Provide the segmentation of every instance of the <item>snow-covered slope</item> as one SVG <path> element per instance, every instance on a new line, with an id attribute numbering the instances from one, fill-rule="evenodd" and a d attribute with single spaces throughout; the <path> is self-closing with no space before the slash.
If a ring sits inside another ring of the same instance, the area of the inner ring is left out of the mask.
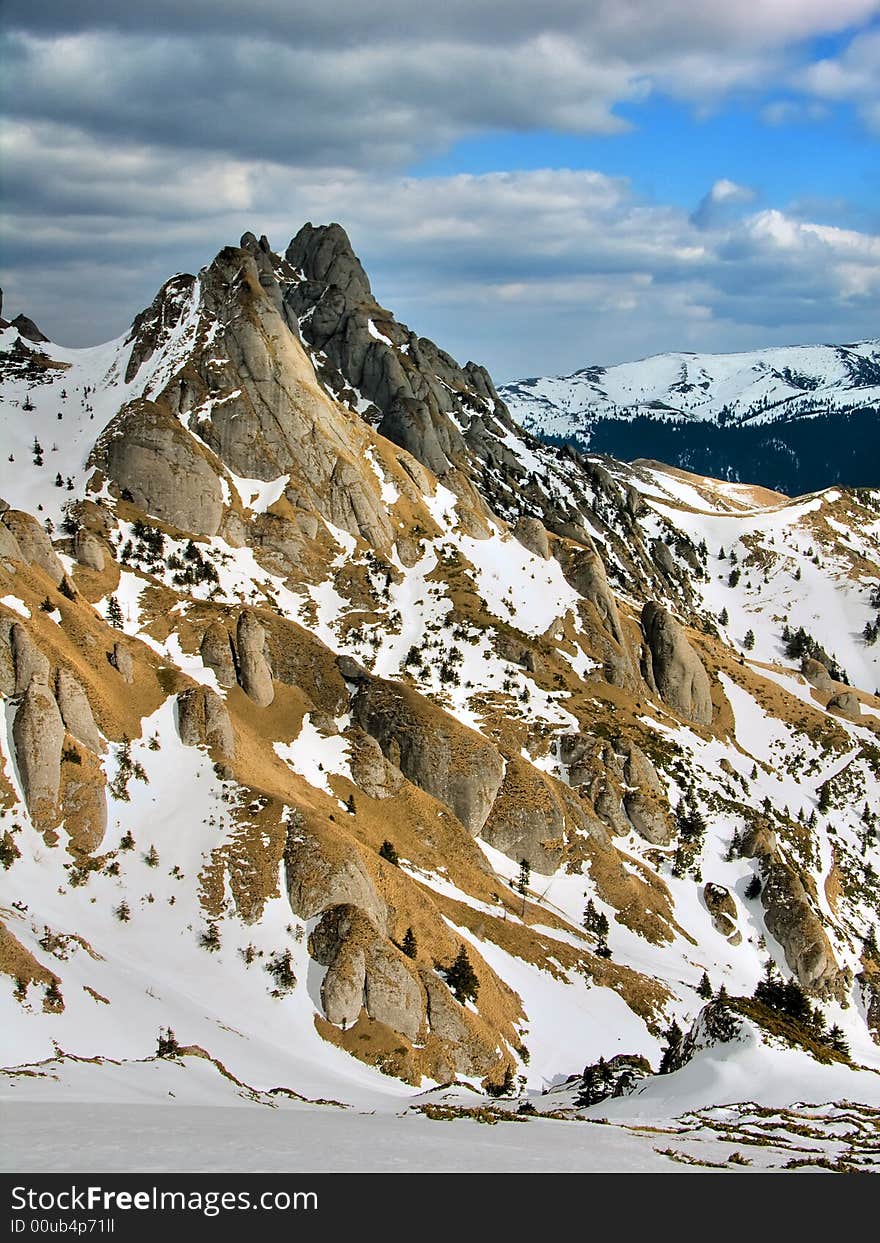
<path id="1" fill-rule="evenodd" d="M 526 1093 L 543 1109 L 587 1063 L 629 1054 L 657 1068 L 673 1022 L 687 1030 L 702 1011 L 705 986 L 749 999 L 768 965 L 810 996 L 806 1100 L 837 1100 L 843 1078 L 857 1095 L 880 1066 L 880 963 L 870 937 L 877 913 L 880 645 L 880 493 L 830 488 L 799 500 L 680 472 L 545 447 L 516 424 L 481 368 L 459 365 L 379 309 L 341 231 L 313 230 L 282 258 L 248 234 L 194 278 L 174 277 L 122 339 L 78 352 L 2 333 L 0 516 L 0 992 L 5 1097 L 157 1101 L 171 1091 L 189 1106 L 278 1103 L 274 1090 L 388 1114 L 388 1136 L 425 1136 L 425 1118 L 390 1121 L 409 1104 L 485 1102 L 485 1092 Z M 676 1083 L 685 1109 L 730 1104 L 730 1077 L 702 1078 L 699 1101 L 684 1067 L 643 1090 L 674 1118 Z M 476 972 L 476 996 L 456 987 L 452 964 L 464 952 Z M 772 1071 L 773 1048 L 757 1034 L 741 1055 Z M 620 1161 L 655 1160 L 626 1133 Z M 515 1168 L 516 1155 L 486 1150 L 486 1168 Z M 828 1054 L 834 1027 L 850 1053 Z M 455 1079 L 457 1095 L 423 1097 Z M 154 1054 L 169 1027 L 178 1045 Z M 564 1161 L 554 1140 L 545 1161 Z"/>
<path id="2" fill-rule="evenodd" d="M 523 379 L 504 386 L 501 393 L 515 419 L 535 434 L 626 457 L 659 458 L 681 467 L 719 474 L 726 463 L 725 478 L 764 483 L 791 492 L 806 491 L 822 483 L 876 484 L 880 465 L 875 429 L 880 398 L 880 339 L 839 346 L 796 346 L 730 354 L 669 353 L 608 367 L 592 366 L 567 376 Z M 784 448 L 768 455 L 775 438 Z M 821 447 L 809 443 L 811 438 L 823 440 Z M 847 443 L 826 443 L 835 436 Z"/>

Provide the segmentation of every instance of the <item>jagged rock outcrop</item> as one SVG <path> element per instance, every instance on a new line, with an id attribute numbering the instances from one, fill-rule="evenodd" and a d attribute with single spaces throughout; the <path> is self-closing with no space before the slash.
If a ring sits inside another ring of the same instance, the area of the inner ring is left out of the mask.
<path id="1" fill-rule="evenodd" d="M 32 682 L 48 685 L 51 669 L 49 660 L 36 646 L 26 626 L 16 621 L 10 628 L 10 646 L 15 674 L 14 694 L 23 694 Z"/>
<path id="2" fill-rule="evenodd" d="M 12 535 L 19 550 L 21 558 L 29 564 L 43 570 L 55 586 L 64 579 L 64 569 L 52 546 L 51 541 L 42 526 L 30 515 L 16 510 L 8 509 L 0 518 L 0 522 Z"/>
<path id="3" fill-rule="evenodd" d="M 180 694 L 177 699 L 177 719 L 181 740 L 185 746 L 205 746 L 227 760 L 233 759 L 235 755 L 234 733 L 229 713 L 223 700 L 211 687 L 196 686 Z"/>
<path id="4" fill-rule="evenodd" d="M 525 857 L 534 871 L 550 876 L 558 868 L 561 860 L 565 826 L 564 807 L 550 780 L 521 757 L 507 759 L 503 782 L 480 834 L 487 842 L 517 862 Z"/>
<path id="5" fill-rule="evenodd" d="M 84 528 L 79 528 L 74 538 L 74 555 L 78 563 L 100 573 L 105 569 L 105 547 L 98 536 Z"/>
<path id="6" fill-rule="evenodd" d="M 14 695 L 16 682 L 14 660 L 11 643 L 11 633 L 14 622 L 8 617 L 0 617 L 0 695 L 9 696 Z"/>
<path id="7" fill-rule="evenodd" d="M 67 732 L 94 753 L 99 754 L 106 750 L 106 745 L 96 724 L 89 701 L 82 686 L 75 676 L 68 669 L 60 667 L 56 676 L 56 699 Z"/>
<path id="8" fill-rule="evenodd" d="M 597 814 L 615 835 L 627 835 L 632 827 L 639 836 L 653 844 L 666 845 L 672 839 L 673 829 L 664 788 L 653 764 L 636 744 L 624 737 L 609 741 L 578 733 L 560 736 L 558 757 L 567 768 L 571 786 L 580 787 L 593 804 Z"/>
<path id="9" fill-rule="evenodd" d="M 223 494 L 216 467 L 205 452 L 171 412 L 155 402 L 139 400 L 122 409 L 99 440 L 93 458 L 124 495 L 149 514 L 186 531 L 211 536 L 218 531 L 223 513 Z"/>
<path id="10" fill-rule="evenodd" d="M 513 535 L 527 550 L 544 559 L 549 559 L 551 553 L 547 532 L 542 523 L 536 518 L 529 516 L 521 516 L 517 521 L 513 529 Z"/>
<path id="11" fill-rule="evenodd" d="M 350 904 L 334 906 L 326 911 L 310 937 L 309 950 L 316 961 L 328 968 L 322 984 L 322 1003 L 329 1022 L 349 1024 L 356 1021 L 362 1005 L 371 1018 L 386 1025 L 412 1041 L 417 1039 L 424 1025 L 425 1006 L 422 991 L 405 956 L 388 943 L 363 911 Z"/>
<path id="12" fill-rule="evenodd" d="M 649 600 L 642 609 L 642 626 L 650 655 L 649 682 L 651 677 L 663 701 L 680 715 L 700 724 L 709 725 L 712 719 L 711 683 L 701 660 L 688 641 L 682 628 L 666 609 L 655 601 Z"/>
<path id="13" fill-rule="evenodd" d="M 504 763 L 494 746 L 479 735 L 427 703 L 423 698 L 408 688 L 376 679 L 360 687 L 353 700 L 353 720 L 377 741 L 387 759 L 411 781 L 446 805 L 473 834 L 479 833 L 487 819 L 502 782 Z"/>
<path id="14" fill-rule="evenodd" d="M 48 342 L 49 338 L 41 331 L 32 319 L 22 313 L 15 317 L 11 322 L 11 326 L 17 329 L 21 336 L 34 343 L 41 343 Z"/>
<path id="15" fill-rule="evenodd" d="M 13 728 L 15 756 L 26 804 L 34 825 L 39 828 L 52 828 L 57 819 L 61 769 L 61 759 L 65 729 L 55 698 L 47 685 L 32 680 L 16 713 Z"/>
<path id="16" fill-rule="evenodd" d="M 827 704 L 828 710 L 835 712 L 849 720 L 856 721 L 861 718 L 861 706 L 858 698 L 852 691 L 843 691 L 831 697 Z"/>
<path id="17" fill-rule="evenodd" d="M 25 560 L 16 539 L 11 529 L 0 520 L 0 559 L 14 561 Z"/>
<path id="18" fill-rule="evenodd" d="M 201 640 L 200 653 L 204 665 L 215 673 L 218 683 L 223 687 L 229 688 L 237 684 L 235 661 L 231 638 L 225 626 L 220 621 L 213 621 L 206 629 Z"/>
<path id="19" fill-rule="evenodd" d="M 236 641 L 238 660 L 238 679 L 243 691 L 259 706 L 264 707 L 273 703 L 275 692 L 266 647 L 266 633 L 256 617 L 248 611 L 244 611 L 239 616 L 237 624 Z"/>

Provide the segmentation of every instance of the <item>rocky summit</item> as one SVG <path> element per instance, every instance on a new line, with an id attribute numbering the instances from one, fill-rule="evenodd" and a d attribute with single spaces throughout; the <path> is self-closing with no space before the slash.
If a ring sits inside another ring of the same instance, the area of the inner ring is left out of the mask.
<path id="1" fill-rule="evenodd" d="M 877 948 L 880 787 L 880 490 L 833 487 L 793 498 L 761 487 L 544 444 L 519 427 L 482 366 L 458 362 L 380 305 L 342 227 L 303 225 L 283 254 L 249 232 L 195 275 L 174 275 L 119 339 L 87 350 L 56 346 L 23 312 L 0 329 L 0 685 L 6 717 L 0 767 L 0 954 L 5 1082 L 25 1094 L 50 1079 L 57 1094 L 223 1097 L 409 1109 L 567 1119 L 656 1117 L 751 1102 L 787 1111 L 800 1101 L 880 1103 L 880 955 Z"/>

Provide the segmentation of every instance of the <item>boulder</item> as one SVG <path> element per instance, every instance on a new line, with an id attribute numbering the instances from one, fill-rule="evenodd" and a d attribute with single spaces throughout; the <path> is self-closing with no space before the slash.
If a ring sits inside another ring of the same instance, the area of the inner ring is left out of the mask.
<path id="1" fill-rule="evenodd" d="M 827 703 L 827 709 L 836 713 L 852 721 L 858 721 L 861 716 L 861 706 L 858 697 L 851 691 L 844 691 L 833 696 Z"/>
<path id="2" fill-rule="evenodd" d="M 0 559 L 14 561 L 20 561 L 24 560 L 21 550 L 13 533 L 1 520 L 0 522 Z"/>
<path id="3" fill-rule="evenodd" d="M 504 764 L 495 747 L 484 738 L 430 704 L 409 688 L 376 679 L 359 687 L 352 704 L 353 720 L 377 741 L 385 757 L 411 781 L 446 805 L 472 834 L 478 834 L 486 822 L 503 779 Z"/>
<path id="4" fill-rule="evenodd" d="M 818 690 L 824 692 L 832 692 L 834 684 L 826 667 L 819 661 L 806 656 L 802 659 L 801 672 L 808 682 Z"/>
<path id="5" fill-rule="evenodd" d="M 236 642 L 238 657 L 238 681 L 245 693 L 260 707 L 268 706 L 273 702 L 275 694 L 266 648 L 266 634 L 256 617 L 247 610 L 238 615 Z"/>
<path id="6" fill-rule="evenodd" d="M 527 550 L 544 559 L 549 559 L 551 554 L 547 532 L 540 520 L 534 517 L 524 515 L 519 518 L 513 529 L 513 535 Z"/>
<path id="7" fill-rule="evenodd" d="M 86 853 L 95 852 L 100 846 L 106 832 L 108 817 L 104 775 L 96 761 L 90 765 L 86 757 L 78 764 L 64 764 L 62 804 L 65 829 L 70 836 L 72 846 Z"/>
<path id="8" fill-rule="evenodd" d="M 845 1000 L 850 980 L 839 966 L 820 918 L 813 908 L 807 890 L 797 873 L 778 855 L 764 856 L 761 898 L 764 909 L 767 929 L 783 947 L 787 964 L 805 990 Z"/>
<path id="9" fill-rule="evenodd" d="M 717 931 L 728 938 L 736 931 L 737 911 L 736 903 L 729 891 L 723 886 L 709 881 L 704 887 L 703 892 L 705 904 L 712 918 L 713 925 Z"/>
<path id="10" fill-rule="evenodd" d="M 25 800 L 33 824 L 38 828 L 52 827 L 57 820 L 61 767 L 61 757 L 65 733 L 65 729 L 57 703 L 48 686 L 32 680 L 16 713 L 13 728 L 13 738 L 16 761 Z"/>
<path id="11" fill-rule="evenodd" d="M 183 692 L 177 699 L 177 719 L 181 740 L 185 746 L 205 746 L 227 760 L 233 759 L 235 754 L 235 742 L 231 720 L 224 701 L 212 688 L 200 685 Z"/>
<path id="12" fill-rule="evenodd" d="M 134 683 L 134 664 L 133 659 L 127 647 L 117 641 L 112 651 L 108 656 L 109 663 L 115 668 L 126 683 L 130 684 Z"/>
<path id="13" fill-rule="evenodd" d="M 224 687 L 231 687 L 237 685 L 237 678 L 233 648 L 229 633 L 221 622 L 213 620 L 204 632 L 200 647 L 201 658 L 205 666 L 213 670 L 219 684 Z"/>
<path id="14" fill-rule="evenodd" d="M 106 744 L 95 722 L 90 704 L 82 685 L 68 669 L 60 667 L 56 677 L 56 698 L 67 732 L 95 754 L 102 754 L 106 749 Z"/>
<path id="15" fill-rule="evenodd" d="M 97 535 L 83 528 L 78 528 L 74 540 L 74 555 L 78 563 L 100 573 L 105 569 L 105 551 L 103 543 Z"/>
<path id="16" fill-rule="evenodd" d="M 708 725 L 712 719 L 711 687 L 708 675 L 699 657 L 688 641 L 681 626 L 668 611 L 655 601 L 647 601 L 642 612 L 642 626 L 651 659 L 651 670 L 657 690 L 664 702 L 680 715 L 699 724 Z"/>
<path id="17" fill-rule="evenodd" d="M 666 791 L 653 764 L 637 745 L 622 737 L 617 744 L 625 756 L 623 775 L 624 781 L 623 805 L 627 816 L 637 834 L 650 843 L 657 845 L 667 845 L 672 839 L 674 830 L 668 809 L 668 799 Z"/>

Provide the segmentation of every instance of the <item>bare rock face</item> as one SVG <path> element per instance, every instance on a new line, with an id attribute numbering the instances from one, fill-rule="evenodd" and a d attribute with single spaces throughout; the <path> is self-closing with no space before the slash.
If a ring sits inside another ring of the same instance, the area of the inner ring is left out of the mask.
<path id="1" fill-rule="evenodd" d="M 376 741 L 361 730 L 355 728 L 351 730 L 352 744 L 350 755 L 350 767 L 353 781 L 368 797 L 380 800 L 392 797 L 400 791 L 405 781 L 402 773 L 386 759 Z"/>
<path id="2" fill-rule="evenodd" d="M 653 844 L 668 844 L 673 834 L 665 790 L 652 763 L 640 748 L 628 739 L 598 740 L 579 734 L 563 735 L 559 742 L 561 762 L 568 767 L 571 786 L 580 787 L 593 804 L 597 814 L 614 835 L 627 835 L 632 828 L 643 838 Z"/>
<path id="3" fill-rule="evenodd" d="M 549 559 L 551 554 L 547 532 L 543 525 L 537 518 L 528 516 L 521 516 L 513 529 L 513 535 L 527 550 L 544 559 Z"/>
<path id="4" fill-rule="evenodd" d="M 96 725 L 90 704 L 83 688 L 74 675 L 68 669 L 61 667 L 58 671 L 56 679 L 56 699 L 66 729 L 72 736 L 94 753 L 99 754 L 106 750 L 106 745 Z"/>
<path id="5" fill-rule="evenodd" d="M 32 680 L 16 714 L 13 726 L 13 738 L 17 765 L 21 780 L 26 804 L 33 823 L 37 828 L 50 827 L 57 821 L 62 752 L 65 730 L 57 703 L 47 685 Z"/>
<path id="6" fill-rule="evenodd" d="M 834 684 L 825 665 L 811 657 L 804 657 L 801 664 L 801 672 L 808 682 L 818 690 L 826 692 L 832 691 Z"/>
<path id="7" fill-rule="evenodd" d="M 22 694 L 27 690 L 32 681 L 48 686 L 50 675 L 50 664 L 48 659 L 36 646 L 26 626 L 17 622 L 12 625 L 10 633 L 10 643 L 15 673 L 15 694 Z"/>
<path id="8" fill-rule="evenodd" d="M 244 611 L 238 617 L 236 642 L 238 657 L 238 679 L 243 691 L 259 706 L 264 707 L 273 703 L 275 692 L 267 652 L 265 631 L 257 619 L 252 613 Z"/>
<path id="9" fill-rule="evenodd" d="M 427 996 L 427 1020 L 432 1034 L 448 1044 L 455 1071 L 467 1075 L 484 1075 L 497 1063 L 498 1053 L 495 1043 L 487 1040 L 486 1032 L 478 1031 L 475 1017 L 455 1000 L 447 985 L 432 972 L 422 968 L 419 973 L 421 982 Z"/>
<path id="10" fill-rule="evenodd" d="M 201 658 L 205 666 L 213 670 L 220 685 L 224 687 L 231 687 L 237 685 L 237 679 L 234 656 L 230 635 L 224 626 L 218 621 L 214 621 L 207 628 L 203 635 L 200 647 Z"/>
<path id="11" fill-rule="evenodd" d="M 833 696 L 828 702 L 827 707 L 829 711 L 835 712 L 849 720 L 856 721 L 861 718 L 861 706 L 858 698 L 852 691 L 844 691 Z"/>
<path id="12" fill-rule="evenodd" d="M 210 536 L 217 533 L 223 514 L 223 494 L 216 470 L 205 453 L 170 411 L 152 402 L 138 401 L 124 408 L 101 437 L 95 451 L 94 460 L 133 502 L 148 513 L 186 531 Z"/>
<path id="13" fill-rule="evenodd" d="M 387 926 L 387 911 L 355 847 L 340 835 L 324 834 L 320 840 L 308 829 L 303 828 L 294 833 L 289 833 L 284 858 L 287 891 L 292 911 L 303 919 L 311 919 L 332 906 L 350 904 L 364 911 L 376 927 L 384 931 Z"/>
<path id="14" fill-rule="evenodd" d="M 564 808 L 550 781 L 524 759 L 515 756 L 507 762 L 503 783 L 481 834 L 487 842 L 516 862 L 525 858 L 536 872 L 549 875 L 556 871 L 561 861 L 565 826 Z"/>
<path id="15" fill-rule="evenodd" d="M 63 764 L 62 806 L 65 830 L 69 833 L 72 846 L 86 853 L 91 853 L 99 848 L 106 832 L 108 817 L 104 775 L 96 760 L 86 753 L 78 764 Z"/>
<path id="16" fill-rule="evenodd" d="M 51 541 L 42 526 L 31 515 L 15 510 L 7 510 L 0 519 L 0 523 L 10 532 L 24 561 L 43 570 L 55 586 L 64 579 L 64 569 L 52 546 Z"/>
<path id="17" fill-rule="evenodd" d="M 432 706 L 408 688 L 376 680 L 360 687 L 353 701 L 353 720 L 377 741 L 385 757 L 411 781 L 446 805 L 472 834 L 478 834 L 487 820 L 502 781 L 505 766 L 496 749 L 482 737 Z"/>
<path id="18" fill-rule="evenodd" d="M 642 626 L 650 652 L 653 677 L 662 700 L 681 715 L 700 724 L 709 725 L 712 719 L 711 687 L 708 675 L 699 657 L 689 643 L 681 626 L 663 607 L 654 601 L 647 601 L 642 612 Z"/>
<path id="19" fill-rule="evenodd" d="M 128 648 L 117 641 L 108 657 L 110 663 L 119 673 L 127 684 L 132 684 L 134 680 L 134 663 Z"/>
<path id="20" fill-rule="evenodd" d="M 74 541 L 74 555 L 78 563 L 100 573 L 105 569 L 105 550 L 102 541 L 93 533 L 81 527 L 76 533 Z"/>
<path id="21" fill-rule="evenodd" d="M 616 602 L 608 584 L 604 564 L 596 549 L 584 547 L 559 547 L 557 551 L 563 574 L 571 586 L 582 596 L 593 604 L 605 628 L 618 645 L 625 646 L 625 638 Z"/>
<path id="22" fill-rule="evenodd" d="M 177 701 L 178 727 L 182 743 L 187 746 L 205 746 L 230 761 L 235 756 L 235 745 L 233 729 L 227 708 L 221 697 L 210 687 L 196 686 L 179 695 Z"/>
<path id="23" fill-rule="evenodd" d="M 322 988 L 322 1003 L 330 1022 L 355 1022 L 362 1004 L 370 1017 L 390 1027 L 412 1041 L 417 1039 L 424 1024 L 425 1006 L 422 991 L 403 955 L 387 942 L 363 911 L 352 905 L 340 905 L 326 911 L 309 940 L 309 951 L 319 963 L 328 967 Z"/>
<path id="24" fill-rule="evenodd" d="M 25 559 L 22 554 L 21 550 L 13 533 L 1 520 L 0 523 L 0 559 L 14 561 L 21 561 Z"/>
<path id="25" fill-rule="evenodd" d="M 12 627 L 17 624 L 8 617 L 0 617 L 0 693 L 4 696 L 12 696 L 15 692 L 16 677 L 11 642 Z"/>
<path id="26" fill-rule="evenodd" d="M 771 857 L 777 853 L 777 838 L 775 832 L 763 821 L 757 825 L 746 834 L 741 843 L 741 852 L 745 858 L 763 859 Z"/>

